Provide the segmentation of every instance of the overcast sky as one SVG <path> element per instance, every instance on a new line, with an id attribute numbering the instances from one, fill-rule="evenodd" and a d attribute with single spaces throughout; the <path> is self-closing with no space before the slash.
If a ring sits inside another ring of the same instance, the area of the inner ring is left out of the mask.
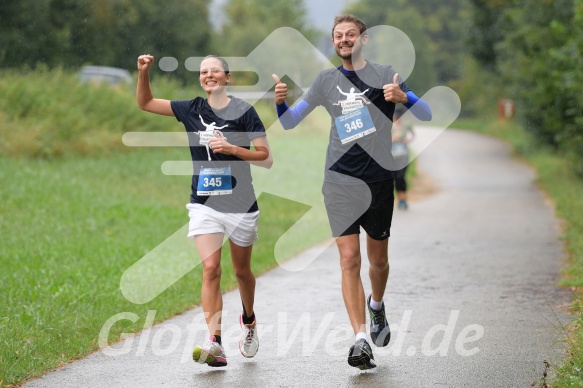
<path id="1" fill-rule="evenodd" d="M 311 22 L 316 28 L 328 33 L 332 28 L 334 17 L 338 15 L 342 12 L 346 5 L 354 1 L 348 0 L 306 0 L 305 2 L 308 13 L 308 17 Z"/>
<path id="2" fill-rule="evenodd" d="M 308 15 L 308 20 L 312 23 L 312 27 L 327 32 L 332 28 L 333 19 L 336 15 L 340 14 L 347 4 L 356 1 L 354 0 L 304 0 Z M 221 13 L 222 7 L 226 0 L 212 0 L 210 11 L 212 20 L 216 21 L 219 26 L 222 23 L 223 17 Z M 290 2 L 295 0 L 286 0 Z"/>

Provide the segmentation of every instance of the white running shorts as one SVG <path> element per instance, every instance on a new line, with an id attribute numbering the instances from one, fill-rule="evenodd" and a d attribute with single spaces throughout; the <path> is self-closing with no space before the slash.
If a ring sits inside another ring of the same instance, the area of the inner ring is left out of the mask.
<path id="1" fill-rule="evenodd" d="M 222 233 L 238 246 L 247 247 L 253 244 L 258 238 L 257 231 L 258 229 L 259 211 L 248 213 L 223 213 L 201 204 L 194 204 L 190 203 L 186 205 L 189 215 L 189 231 L 187 237 L 193 239 L 197 235 L 215 233 Z"/>

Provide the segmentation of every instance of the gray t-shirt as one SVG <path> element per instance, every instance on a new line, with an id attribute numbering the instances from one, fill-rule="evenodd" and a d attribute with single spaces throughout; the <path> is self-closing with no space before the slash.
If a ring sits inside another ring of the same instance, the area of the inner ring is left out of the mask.
<path id="1" fill-rule="evenodd" d="M 304 98 L 312 110 L 317 106 L 324 106 L 331 117 L 331 128 L 326 160 L 325 181 L 347 184 L 354 184 L 356 180 L 346 177 L 345 175 L 362 180 L 367 183 L 377 182 L 394 178 L 392 173 L 395 169 L 391 153 L 391 127 L 395 104 L 384 99 L 383 85 L 391 83 L 396 72 L 391 66 L 368 63 L 358 71 L 347 71 L 340 67 L 320 72 Z M 405 83 L 399 83 L 404 93 L 410 90 Z"/>

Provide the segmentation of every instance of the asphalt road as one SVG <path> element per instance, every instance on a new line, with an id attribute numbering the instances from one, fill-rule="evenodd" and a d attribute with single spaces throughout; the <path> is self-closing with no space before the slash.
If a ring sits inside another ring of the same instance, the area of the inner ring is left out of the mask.
<path id="1" fill-rule="evenodd" d="M 226 294 L 224 301 L 223 336 L 229 365 L 222 369 L 192 363 L 192 347 L 207 337 L 201 308 L 196 308 L 117 344 L 28 383 L 25 387 L 255 387 L 356 386 L 395 387 L 528 387 L 542 378 L 546 360 L 553 362 L 562 358 L 560 322 L 568 322 L 565 306 L 570 302 L 570 293 L 556 287 L 564 254 L 559 239 L 559 224 L 543 194 L 533 184 L 534 172 L 526 166 L 513 160 L 506 144 L 480 135 L 448 129 L 419 156 L 419 167 L 434 181 L 435 194 L 411 203 L 409 211 L 395 211 L 390 243 L 391 272 L 385 300 L 393 334 L 389 348 L 372 348 L 379 367 L 363 372 L 348 366 L 346 356 L 353 339 L 342 301 L 337 249 L 332 245 L 302 271 L 290 272 L 280 267 L 258 278 L 256 308 L 261 338 L 259 353 L 252 359 L 243 359 L 238 350 L 240 300 L 237 291 Z M 365 259 L 362 270 L 366 294 L 370 292 Z M 431 129 L 417 128 L 419 140 L 431 133 Z"/>

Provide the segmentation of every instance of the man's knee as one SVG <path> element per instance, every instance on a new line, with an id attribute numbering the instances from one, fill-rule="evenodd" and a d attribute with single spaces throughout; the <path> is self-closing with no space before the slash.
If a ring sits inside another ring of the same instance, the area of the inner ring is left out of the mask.
<path id="1" fill-rule="evenodd" d="M 384 271 L 388 269 L 389 268 L 388 255 L 380 255 L 382 256 L 370 257 L 369 256 L 369 260 L 370 268 L 376 271 Z"/>
<path id="2" fill-rule="evenodd" d="M 342 260 L 341 263 L 341 268 L 343 272 L 348 273 L 360 273 L 361 263 L 360 259 L 356 260 Z"/>
<path id="3" fill-rule="evenodd" d="M 337 238 L 337 244 L 339 251 L 341 268 L 343 272 L 360 272 L 361 262 L 360 242 L 359 241 L 358 235 L 350 235 Z"/>
<path id="4" fill-rule="evenodd" d="M 359 249 L 343 249 L 340 253 L 340 262 L 342 271 L 347 272 L 360 272 L 361 262 L 361 258 Z"/>

